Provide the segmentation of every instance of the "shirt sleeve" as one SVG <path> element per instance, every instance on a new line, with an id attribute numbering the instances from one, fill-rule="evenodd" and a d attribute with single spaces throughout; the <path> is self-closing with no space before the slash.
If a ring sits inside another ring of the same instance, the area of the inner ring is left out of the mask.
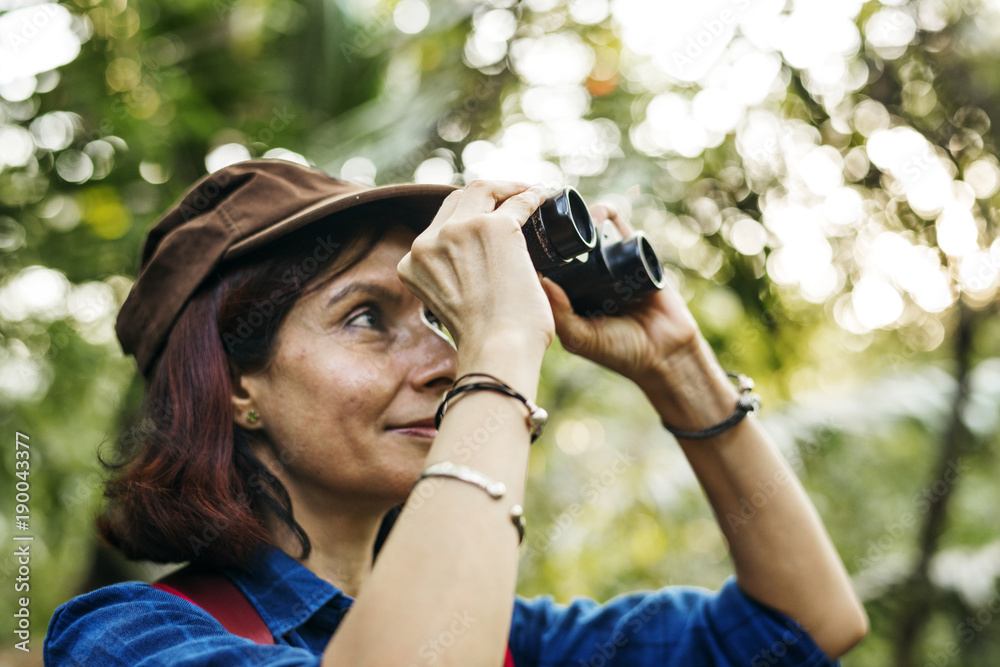
<path id="1" fill-rule="evenodd" d="M 836 666 L 799 625 L 789 618 L 749 598 L 737 586 L 733 577 L 717 592 L 688 587 L 669 587 L 653 592 L 633 593 L 617 597 L 603 605 L 587 598 L 576 598 L 567 605 L 556 604 L 549 595 L 530 599 L 517 596 L 512 622 L 510 648 L 516 667 L 809 667 Z"/>
<path id="2" fill-rule="evenodd" d="M 283 645 L 259 645 L 228 632 L 208 613 L 187 601 L 141 582 L 128 582 L 100 589 L 73 599 L 58 608 L 50 621 L 43 649 L 44 664 L 49 667 L 96 665 L 111 667 L 125 666 L 230 667 L 234 665 L 264 665 L 272 667 L 311 667 L 320 665 L 320 659 L 306 649 Z"/>

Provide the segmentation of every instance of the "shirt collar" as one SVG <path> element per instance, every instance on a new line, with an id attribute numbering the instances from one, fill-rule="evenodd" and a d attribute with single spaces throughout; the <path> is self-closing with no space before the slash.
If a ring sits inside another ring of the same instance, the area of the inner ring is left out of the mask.
<path id="1" fill-rule="evenodd" d="M 252 603 L 274 636 L 281 636 L 299 627 L 326 605 L 341 615 L 350 607 L 354 600 L 332 584 L 318 577 L 310 570 L 276 547 L 265 545 L 247 570 L 227 569 L 226 574 L 242 591 Z"/>

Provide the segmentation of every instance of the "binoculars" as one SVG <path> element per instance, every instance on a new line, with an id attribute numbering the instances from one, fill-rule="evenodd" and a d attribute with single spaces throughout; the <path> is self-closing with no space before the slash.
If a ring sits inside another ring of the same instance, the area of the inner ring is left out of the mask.
<path id="1" fill-rule="evenodd" d="M 588 317 L 617 314 L 622 308 L 663 287 L 664 282 L 661 264 L 647 238 L 641 231 L 621 241 L 608 241 L 613 224 L 609 221 L 604 223 L 599 235 L 582 197 L 574 189 L 567 187 L 550 194 L 522 227 L 529 254 L 536 270 L 560 285 L 567 294 L 576 313 Z"/>

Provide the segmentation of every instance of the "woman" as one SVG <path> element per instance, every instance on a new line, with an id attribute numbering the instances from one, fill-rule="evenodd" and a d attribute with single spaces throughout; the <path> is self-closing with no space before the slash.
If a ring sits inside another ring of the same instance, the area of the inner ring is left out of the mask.
<path id="1" fill-rule="evenodd" d="M 234 165 L 205 178 L 149 233 L 139 277 L 119 316 L 118 336 L 148 380 L 145 420 L 124 442 L 100 527 L 105 538 L 131 558 L 198 563 L 216 593 L 230 580 L 254 609 L 243 614 L 267 625 L 258 643 L 227 632 L 202 599 L 192 602 L 171 586 L 128 582 L 80 596 L 58 609 L 50 624 L 44 653 L 48 664 L 499 665 L 507 644 L 515 665 L 821 665 L 839 657 L 866 634 L 866 615 L 809 499 L 754 419 L 744 419 L 705 441 L 679 440 L 718 517 L 740 514 L 740 502 L 772 479 L 776 491 L 746 526 L 721 522 L 737 572 L 718 594 L 672 588 L 623 596 L 604 605 L 582 600 L 560 607 L 547 598 L 514 598 L 528 449 L 541 415 L 533 404 L 543 355 L 557 332 L 566 347 L 636 382 L 672 430 L 700 431 L 733 415 L 738 399 L 677 293 L 665 288 L 622 317 L 583 319 L 574 314 L 562 289 L 534 272 L 519 228 L 543 199 L 540 189 L 511 183 L 475 182 L 460 190 L 431 185 L 365 189 L 290 163 L 261 159 Z M 626 236 L 631 228 L 612 211 L 595 206 L 596 221 L 610 218 Z M 479 382 L 488 389 L 447 392 Z M 448 392 L 438 429 L 434 414 Z M 399 503 L 406 505 L 385 538 Z"/>

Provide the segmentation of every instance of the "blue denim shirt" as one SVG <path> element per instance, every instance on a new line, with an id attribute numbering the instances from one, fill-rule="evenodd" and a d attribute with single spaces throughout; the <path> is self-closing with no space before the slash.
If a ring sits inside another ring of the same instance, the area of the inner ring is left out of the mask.
<path id="1" fill-rule="evenodd" d="M 278 549 L 268 548 L 249 572 L 226 570 L 226 574 L 247 595 L 276 639 L 276 645 L 259 645 L 225 631 L 210 615 L 185 600 L 141 582 L 120 583 L 77 597 L 58 608 L 50 622 L 44 646 L 45 665 L 95 665 L 103 667 L 148 665 L 197 666 L 267 665 L 272 666 L 315 666 L 353 599 Z M 693 667 L 724 666 L 757 667 L 834 665 L 796 623 L 746 597 L 731 578 L 718 593 L 681 586 L 620 596 L 604 604 L 579 597 L 567 605 L 557 604 L 549 597 L 515 598 L 509 646 L 517 667 Z M 450 628 L 420 648 L 417 665 L 434 665 L 452 639 L 448 633 L 460 633 L 475 620 L 456 613 Z"/>

